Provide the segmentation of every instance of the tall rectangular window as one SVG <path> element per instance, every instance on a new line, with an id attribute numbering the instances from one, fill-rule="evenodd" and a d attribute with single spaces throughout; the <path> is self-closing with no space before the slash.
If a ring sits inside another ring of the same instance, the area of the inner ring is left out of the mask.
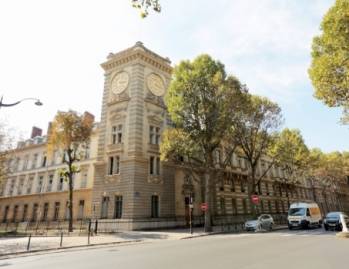
<path id="1" fill-rule="evenodd" d="M 29 155 L 26 155 L 24 159 L 23 168 L 23 170 L 27 170 L 28 169 Z"/>
<path id="2" fill-rule="evenodd" d="M 60 202 L 55 202 L 55 206 L 54 211 L 53 220 L 58 220 L 59 218 L 60 206 Z"/>
<path id="3" fill-rule="evenodd" d="M 78 215 L 78 219 L 83 219 L 84 215 L 84 200 L 80 200 L 79 203 Z"/>
<path id="4" fill-rule="evenodd" d="M 150 175 L 160 175 L 160 158 L 158 157 L 150 156 L 149 163 L 149 171 Z"/>
<path id="5" fill-rule="evenodd" d="M 15 205 L 13 211 L 12 222 L 16 222 L 17 218 L 18 210 L 18 205 Z"/>
<path id="6" fill-rule="evenodd" d="M 31 164 L 31 168 L 34 169 L 36 168 L 38 158 L 38 154 L 36 152 L 33 156 L 33 159 Z"/>
<path id="7" fill-rule="evenodd" d="M 41 166 L 44 167 L 46 166 L 47 158 L 46 153 L 43 153 Z"/>
<path id="8" fill-rule="evenodd" d="M 225 215 L 226 214 L 225 199 L 226 198 L 222 197 L 220 199 L 220 203 L 221 215 Z"/>
<path id="9" fill-rule="evenodd" d="M 44 205 L 42 219 L 44 221 L 46 221 L 48 217 L 49 205 L 49 203 L 45 203 Z"/>
<path id="10" fill-rule="evenodd" d="M 81 182 L 80 186 L 82 189 L 87 187 L 87 184 L 88 174 L 89 173 L 85 172 L 83 173 L 82 174 L 81 180 L 80 184 Z"/>
<path id="11" fill-rule="evenodd" d="M 28 208 L 28 204 L 25 204 L 23 207 L 22 222 L 26 221 L 27 220 Z"/>
<path id="12" fill-rule="evenodd" d="M 232 214 L 235 215 L 237 214 L 237 209 L 236 198 L 232 198 Z"/>
<path id="13" fill-rule="evenodd" d="M 67 220 L 70 218 L 70 214 L 69 205 L 70 204 L 69 201 L 66 201 L 65 217 L 66 221 Z"/>
<path id="14" fill-rule="evenodd" d="M 38 216 L 38 204 L 35 203 L 33 206 L 32 217 L 32 221 L 36 221 Z"/>
<path id="15" fill-rule="evenodd" d="M 17 193 L 19 195 L 21 195 L 24 187 L 24 181 L 25 179 L 24 178 L 20 178 L 19 181 L 19 183 Z"/>
<path id="16" fill-rule="evenodd" d="M 154 158 L 152 155 L 150 158 L 149 168 L 150 170 L 150 175 L 154 175 Z"/>
<path id="17" fill-rule="evenodd" d="M 154 218 L 158 218 L 159 216 L 159 196 L 155 195 L 152 195 L 151 198 L 151 217 Z"/>
<path id="18" fill-rule="evenodd" d="M 118 156 L 111 156 L 110 158 L 109 156 L 108 173 L 110 175 L 119 174 L 120 172 L 120 157 Z"/>
<path id="19" fill-rule="evenodd" d="M 29 194 L 31 193 L 32 188 L 34 180 L 34 177 L 32 176 L 30 176 L 28 180 L 26 193 Z"/>
<path id="20" fill-rule="evenodd" d="M 60 177 L 58 183 L 57 187 L 57 191 L 62 191 L 63 190 L 64 178 L 62 177 Z"/>
<path id="21" fill-rule="evenodd" d="M 156 145 L 160 144 L 160 128 L 158 127 L 150 126 L 149 129 L 149 143 L 152 144 L 156 144 Z"/>
<path id="22" fill-rule="evenodd" d="M 12 196 L 14 192 L 16 181 L 16 179 L 12 179 L 10 182 L 9 193 L 8 192 L 9 196 Z"/>
<path id="23" fill-rule="evenodd" d="M 39 178 L 37 188 L 37 193 L 41 193 L 43 184 L 43 176 L 39 176 Z"/>
<path id="24" fill-rule="evenodd" d="M 109 201 L 109 197 L 104 197 L 102 198 L 101 211 L 101 218 L 108 218 L 108 209 Z"/>
<path id="25" fill-rule="evenodd" d="M 118 144 L 122 143 L 122 125 L 120 124 L 121 125 L 113 126 L 112 127 L 112 144 Z"/>
<path id="26" fill-rule="evenodd" d="M 52 190 L 53 181 L 54 175 L 53 174 L 49 175 L 49 177 L 47 187 L 47 192 L 51 192 Z"/>
<path id="27" fill-rule="evenodd" d="M 122 210 L 123 200 L 122 196 L 115 196 L 115 201 L 114 218 L 116 218 L 117 219 L 122 217 Z"/>
<path id="28" fill-rule="evenodd" d="M 3 218 L 3 223 L 6 223 L 8 219 L 9 208 L 11 208 L 7 205 L 5 208 Z"/>

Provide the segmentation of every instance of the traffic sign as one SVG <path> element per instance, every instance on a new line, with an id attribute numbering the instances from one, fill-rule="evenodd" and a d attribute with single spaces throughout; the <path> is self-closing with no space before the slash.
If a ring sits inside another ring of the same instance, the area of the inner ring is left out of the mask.
<path id="1" fill-rule="evenodd" d="M 207 211 L 208 207 L 208 204 L 206 203 L 202 203 L 201 206 L 201 210 L 203 211 Z"/>
<path id="2" fill-rule="evenodd" d="M 257 204 L 259 204 L 260 200 L 259 196 L 257 195 L 252 195 L 251 197 L 252 203 Z"/>

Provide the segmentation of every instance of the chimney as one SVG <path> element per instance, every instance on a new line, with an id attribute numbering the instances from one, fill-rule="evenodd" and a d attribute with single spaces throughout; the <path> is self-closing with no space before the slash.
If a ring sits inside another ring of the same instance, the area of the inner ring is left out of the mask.
<path id="1" fill-rule="evenodd" d="M 94 122 L 95 116 L 89 112 L 85 111 L 83 115 L 83 117 L 91 121 L 92 122 Z"/>
<path id="2" fill-rule="evenodd" d="M 42 129 L 41 129 L 37 127 L 33 126 L 32 129 L 31 135 L 31 139 L 36 137 L 38 136 L 42 136 Z"/>

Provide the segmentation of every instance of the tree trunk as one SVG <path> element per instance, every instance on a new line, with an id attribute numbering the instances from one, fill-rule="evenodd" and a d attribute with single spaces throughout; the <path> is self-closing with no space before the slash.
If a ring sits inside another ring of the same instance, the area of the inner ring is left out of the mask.
<path id="1" fill-rule="evenodd" d="M 211 212 L 211 207 L 213 206 L 211 202 L 211 184 L 210 175 L 207 171 L 204 176 L 205 180 L 205 201 L 207 205 L 207 209 L 205 212 L 205 223 L 204 228 L 205 232 L 210 232 L 212 231 Z"/>
<path id="2" fill-rule="evenodd" d="M 288 188 L 289 187 L 285 186 L 286 196 L 287 200 L 288 210 L 290 207 L 290 202 Z"/>
<path id="3" fill-rule="evenodd" d="M 251 181 L 248 185 L 248 199 L 250 204 L 251 214 L 253 218 L 257 218 L 257 209 L 256 211 L 257 204 L 256 206 L 253 202 L 252 204 L 252 195 L 256 194 L 255 193 L 255 186 L 256 188 L 255 179 L 255 168 L 251 168 Z"/>
<path id="4" fill-rule="evenodd" d="M 69 228 L 69 232 L 73 232 L 73 175 L 70 171 L 69 176 Z"/>

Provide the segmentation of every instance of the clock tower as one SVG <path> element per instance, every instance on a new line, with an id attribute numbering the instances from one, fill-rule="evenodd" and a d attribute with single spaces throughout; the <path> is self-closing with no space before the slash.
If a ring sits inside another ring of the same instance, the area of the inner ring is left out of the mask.
<path id="1" fill-rule="evenodd" d="M 120 219 L 120 223 L 126 220 L 133 225 L 131 229 L 143 228 L 137 226 L 140 221 L 148 219 L 157 220 L 174 216 L 175 208 L 174 172 L 172 168 L 161 162 L 159 148 L 161 141 L 161 134 L 168 121 L 167 111 L 165 106 L 164 99 L 171 77 L 171 68 L 169 59 L 160 56 L 146 48 L 141 42 L 137 42 L 134 46 L 118 53 L 109 55 L 106 62 L 102 64 L 105 74 L 104 91 L 103 95 L 101 120 L 99 128 L 99 139 L 93 192 L 92 211 L 93 218 L 112 219 Z"/>

